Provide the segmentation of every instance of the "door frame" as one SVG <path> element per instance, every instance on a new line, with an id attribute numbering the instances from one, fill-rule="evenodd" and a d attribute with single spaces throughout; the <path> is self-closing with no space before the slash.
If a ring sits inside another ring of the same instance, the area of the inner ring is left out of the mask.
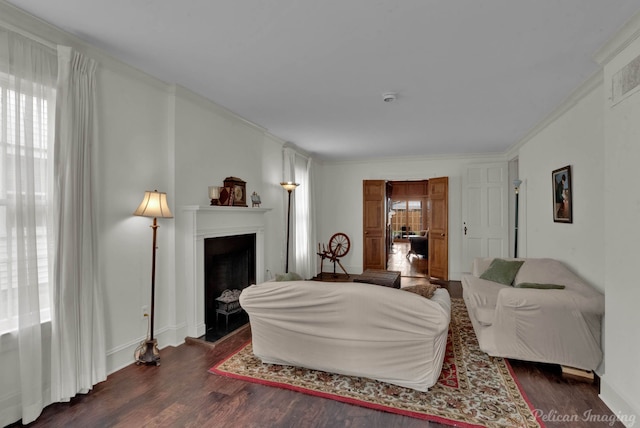
<path id="1" fill-rule="evenodd" d="M 469 164 L 466 169 L 463 180 L 462 215 L 461 258 L 462 266 L 470 268 L 472 262 L 475 257 L 506 257 L 510 256 L 509 213 L 509 175 L 507 162 L 488 162 Z"/>
<path id="2" fill-rule="evenodd" d="M 446 218 L 447 228 L 445 232 L 446 246 L 446 259 L 444 263 L 445 268 L 441 279 L 448 280 L 450 267 L 449 260 L 449 232 L 448 227 L 449 217 L 448 206 L 449 202 L 448 185 L 448 177 L 433 177 L 429 179 L 421 179 L 426 181 L 442 179 L 446 180 L 447 184 L 446 193 L 444 197 L 446 202 Z M 363 226 L 362 235 L 363 239 L 362 243 L 363 247 L 363 270 L 367 269 L 366 259 L 367 249 L 367 233 L 363 219 Z M 365 214 L 366 208 L 364 191 L 364 187 L 366 182 L 382 181 L 386 183 L 390 181 L 403 181 L 401 180 L 371 180 L 363 179 L 363 217 Z M 387 201 L 390 196 L 385 194 L 385 224 L 386 224 L 389 207 Z M 389 236 L 389 228 L 385 226 L 384 229 L 384 242 L 388 242 L 392 236 Z M 426 205 L 427 205 L 426 214 L 428 217 L 429 213 L 429 196 L 427 196 Z M 385 260 L 384 264 L 386 269 L 388 258 L 388 254 L 385 254 Z M 428 278 L 431 274 L 430 268 L 427 277 Z M 431 241 L 429 245 L 431 248 Z M 431 223 L 429 227 L 431 228 Z"/>

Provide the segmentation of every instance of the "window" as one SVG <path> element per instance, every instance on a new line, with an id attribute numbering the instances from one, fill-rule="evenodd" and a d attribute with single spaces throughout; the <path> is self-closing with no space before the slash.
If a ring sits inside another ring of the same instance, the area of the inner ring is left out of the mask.
<path id="1" fill-rule="evenodd" d="M 422 202 L 419 200 L 397 200 L 392 202 L 392 209 L 393 215 L 391 221 L 391 225 L 394 239 L 408 239 L 409 236 L 418 234 L 423 229 L 422 206 Z"/>
<path id="2" fill-rule="evenodd" d="M 51 108 L 48 100 L 43 97 L 17 92 L 11 89 L 16 83 L 13 77 L 0 73 L 0 333 L 17 329 L 18 282 L 33 284 L 33 287 L 22 287 L 21 293 L 38 291 L 41 322 L 50 320 L 48 237 L 48 199 L 51 172 L 49 166 L 49 150 L 52 128 L 49 115 Z M 43 88 L 34 83 L 29 83 L 29 89 L 32 93 L 51 92 L 52 88 Z M 35 223 L 35 228 L 26 225 Z"/>

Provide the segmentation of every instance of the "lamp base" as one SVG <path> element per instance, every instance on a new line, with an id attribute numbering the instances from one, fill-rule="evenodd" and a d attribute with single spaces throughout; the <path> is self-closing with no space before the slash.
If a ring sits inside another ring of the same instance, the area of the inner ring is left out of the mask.
<path id="1" fill-rule="evenodd" d="M 160 359 L 159 350 L 157 346 L 157 342 L 156 338 L 151 340 L 146 340 L 140 354 L 137 358 L 136 364 L 154 365 L 159 366 L 160 364 Z"/>

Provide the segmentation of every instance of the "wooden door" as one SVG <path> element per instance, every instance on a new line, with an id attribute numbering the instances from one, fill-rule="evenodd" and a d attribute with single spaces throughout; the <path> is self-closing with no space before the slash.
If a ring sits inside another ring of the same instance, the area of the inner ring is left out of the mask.
<path id="1" fill-rule="evenodd" d="M 429 231 L 428 250 L 429 254 L 428 258 L 429 268 L 428 267 L 429 276 L 446 280 L 448 280 L 448 177 L 441 177 L 429 179 L 428 184 L 429 188 L 427 202 L 427 214 L 429 218 Z"/>
<path id="2" fill-rule="evenodd" d="M 386 269 L 387 264 L 386 237 L 386 180 L 363 180 L 363 270 L 370 269 Z"/>

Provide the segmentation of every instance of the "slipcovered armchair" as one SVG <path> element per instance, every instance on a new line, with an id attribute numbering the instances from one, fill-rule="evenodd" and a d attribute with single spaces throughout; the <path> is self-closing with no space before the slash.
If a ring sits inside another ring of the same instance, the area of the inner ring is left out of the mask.
<path id="1" fill-rule="evenodd" d="M 472 273 L 462 276 L 463 297 L 481 350 L 492 356 L 555 364 L 586 370 L 596 370 L 602 361 L 601 331 L 604 312 L 604 295 L 588 284 L 559 261 L 546 258 L 505 259 L 506 264 L 517 260 L 523 262 L 511 284 L 507 284 L 481 278 L 491 265 L 493 258 L 477 258 L 473 260 Z"/>

